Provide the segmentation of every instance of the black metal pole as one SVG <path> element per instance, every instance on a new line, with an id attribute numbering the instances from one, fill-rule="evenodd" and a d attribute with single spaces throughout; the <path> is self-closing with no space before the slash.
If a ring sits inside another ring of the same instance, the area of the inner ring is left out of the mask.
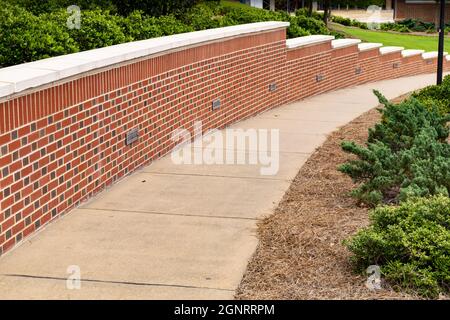
<path id="1" fill-rule="evenodd" d="M 438 59 L 437 76 L 437 85 L 438 85 L 442 84 L 443 76 L 443 72 L 444 44 L 445 22 L 445 0 L 440 0 L 440 16 L 439 37 Z"/>

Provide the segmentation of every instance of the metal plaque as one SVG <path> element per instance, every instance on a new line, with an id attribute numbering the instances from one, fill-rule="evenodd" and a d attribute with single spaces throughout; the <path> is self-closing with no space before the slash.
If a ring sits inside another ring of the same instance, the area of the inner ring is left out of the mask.
<path id="1" fill-rule="evenodd" d="M 212 110 L 215 110 L 220 108 L 220 99 L 215 99 L 217 100 L 213 100 L 212 105 Z"/>
<path id="2" fill-rule="evenodd" d="M 134 128 L 127 132 L 126 137 L 126 145 L 130 145 L 135 142 L 139 139 L 139 130 L 138 128 Z"/>

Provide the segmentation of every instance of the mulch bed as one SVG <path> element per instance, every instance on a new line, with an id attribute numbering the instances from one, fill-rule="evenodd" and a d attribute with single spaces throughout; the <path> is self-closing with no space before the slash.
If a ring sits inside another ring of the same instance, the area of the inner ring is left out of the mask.
<path id="1" fill-rule="evenodd" d="M 356 233 L 358 229 L 368 225 L 368 209 L 360 206 L 348 194 L 355 186 L 349 177 L 337 171 L 337 167 L 352 156 L 341 151 L 340 143 L 344 140 L 353 140 L 362 144 L 367 140 L 368 129 L 380 120 L 380 115 L 374 108 L 330 135 L 327 140 L 309 159 L 301 169 L 273 215 L 263 220 L 258 226 L 259 245 L 247 268 L 246 272 L 236 294 L 237 299 L 414 299 L 418 297 L 394 291 L 385 285 L 381 291 L 371 291 L 365 285 L 367 275 L 354 273 L 349 261 L 350 252 L 341 244 L 343 240 Z M 395 98 L 396 102 L 401 101 L 404 97 Z"/>

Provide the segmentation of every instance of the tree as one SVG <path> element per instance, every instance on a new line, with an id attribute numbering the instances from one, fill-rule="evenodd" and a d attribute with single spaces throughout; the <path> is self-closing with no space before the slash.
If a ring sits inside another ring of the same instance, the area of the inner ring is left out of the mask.
<path id="1" fill-rule="evenodd" d="M 323 5 L 324 11 L 323 20 L 325 24 L 328 24 L 328 20 L 330 15 L 330 9 L 331 1 L 329 0 L 325 0 L 323 1 Z"/>

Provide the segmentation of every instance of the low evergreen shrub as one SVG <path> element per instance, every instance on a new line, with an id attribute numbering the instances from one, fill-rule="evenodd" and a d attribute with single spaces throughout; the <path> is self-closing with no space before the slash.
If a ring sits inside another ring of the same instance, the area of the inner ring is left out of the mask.
<path id="1" fill-rule="evenodd" d="M 446 140 L 449 135 L 448 121 L 450 121 L 450 116 L 444 116 L 435 109 L 429 110 L 417 100 L 413 98 L 398 104 L 389 103 L 380 93 L 376 92 L 384 108 L 379 109 L 382 115 L 382 121 L 369 130 L 369 137 L 366 146 L 360 146 L 353 142 L 343 141 L 342 146 L 343 150 L 356 156 L 356 159 L 350 160 L 339 167 L 340 171 L 348 175 L 360 185 L 352 193 L 359 201 L 371 206 L 375 206 L 381 203 L 398 203 L 412 197 L 440 194 L 448 196 L 450 192 L 450 146 Z"/>
<path id="2" fill-rule="evenodd" d="M 430 109 L 436 108 L 443 114 L 450 114 L 450 76 L 446 76 L 440 86 L 436 85 L 429 86 L 413 94 L 413 98 L 414 97 Z"/>
<path id="3" fill-rule="evenodd" d="M 382 275 L 395 289 L 402 289 L 429 298 L 437 298 L 440 293 L 448 294 L 450 290 L 450 198 L 443 196 L 435 196 L 428 198 L 419 198 L 411 199 L 398 206 L 381 206 L 371 211 L 370 218 L 371 223 L 368 227 L 360 230 L 355 236 L 343 242 L 353 254 L 351 258 L 356 270 L 363 271 L 370 265 L 377 265 L 381 267 Z"/>

